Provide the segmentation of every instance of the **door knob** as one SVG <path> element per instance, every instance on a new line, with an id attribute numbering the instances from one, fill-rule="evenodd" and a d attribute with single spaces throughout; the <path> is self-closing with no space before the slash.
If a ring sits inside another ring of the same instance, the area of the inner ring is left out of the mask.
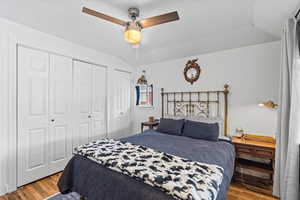
<path id="1" fill-rule="evenodd" d="M 91 118 L 91 115 L 88 115 L 88 118 Z"/>
<path id="2" fill-rule="evenodd" d="M 51 119 L 51 122 L 54 122 L 55 120 L 56 119 Z"/>

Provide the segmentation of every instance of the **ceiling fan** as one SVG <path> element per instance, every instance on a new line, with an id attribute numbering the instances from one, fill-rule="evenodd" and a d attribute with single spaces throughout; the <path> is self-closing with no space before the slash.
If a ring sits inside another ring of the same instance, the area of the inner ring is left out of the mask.
<path id="1" fill-rule="evenodd" d="M 137 21 L 136 20 L 139 16 L 140 12 L 138 8 L 134 7 L 129 8 L 128 11 L 129 16 L 131 20 L 132 21 L 124 21 L 104 14 L 88 8 L 84 7 L 83 6 L 82 12 L 102 19 L 111 22 L 125 27 L 124 38 L 125 40 L 134 46 L 138 46 L 142 39 L 141 32 L 142 29 L 174 21 L 179 20 L 179 16 L 177 11 L 172 12 L 144 19 Z"/>

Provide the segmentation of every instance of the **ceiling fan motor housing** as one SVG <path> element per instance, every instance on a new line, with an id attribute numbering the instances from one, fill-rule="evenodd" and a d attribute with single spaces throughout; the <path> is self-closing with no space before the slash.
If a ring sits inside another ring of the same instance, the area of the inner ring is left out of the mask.
<path id="1" fill-rule="evenodd" d="M 134 21 L 140 16 L 140 12 L 138 8 L 134 7 L 132 7 L 128 9 L 128 13 L 130 18 Z"/>

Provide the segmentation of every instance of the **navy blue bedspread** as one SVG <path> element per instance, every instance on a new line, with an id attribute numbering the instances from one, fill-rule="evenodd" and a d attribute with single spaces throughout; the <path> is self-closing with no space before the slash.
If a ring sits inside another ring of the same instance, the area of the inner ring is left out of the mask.
<path id="1" fill-rule="evenodd" d="M 159 189 L 148 185 L 140 181 L 106 168 L 93 161 L 78 155 L 75 155 L 70 161 L 66 167 L 58 183 L 59 188 L 62 193 L 67 193 L 73 191 L 85 196 L 89 200 L 174 200 L 172 197 L 159 190 Z M 205 163 L 218 165 L 224 168 L 224 175 L 217 200 L 226 200 L 227 192 L 233 174 L 235 153 L 233 145 L 228 142 L 224 141 L 213 142 L 180 136 L 175 136 L 164 134 L 151 130 L 148 131 L 129 137 L 121 139 L 121 141 L 126 141 L 131 143 L 149 147 L 153 149 L 174 155 Z"/>

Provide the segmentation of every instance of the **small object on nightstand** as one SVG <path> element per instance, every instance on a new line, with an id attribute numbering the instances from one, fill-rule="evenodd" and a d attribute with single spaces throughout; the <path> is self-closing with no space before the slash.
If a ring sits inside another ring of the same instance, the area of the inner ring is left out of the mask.
<path id="1" fill-rule="evenodd" d="M 273 137 L 259 136 L 248 134 L 244 134 L 241 138 L 234 136 L 232 138 L 232 142 L 235 146 L 236 156 L 235 164 L 234 181 L 239 182 L 245 185 L 248 189 L 263 193 L 265 194 L 272 195 L 273 181 L 275 158 L 275 140 Z"/>
<path id="2" fill-rule="evenodd" d="M 159 121 L 157 120 L 152 121 L 154 122 L 147 121 L 149 122 L 142 122 L 141 125 L 141 132 L 143 132 L 144 126 L 149 127 L 149 129 L 155 129 L 153 128 L 159 125 Z"/>
<path id="3" fill-rule="evenodd" d="M 242 129 L 236 129 L 236 135 L 239 139 L 240 138 L 244 135 L 244 130 Z"/>
<path id="4" fill-rule="evenodd" d="M 149 122 L 155 122 L 155 118 L 152 116 L 149 117 Z"/>

